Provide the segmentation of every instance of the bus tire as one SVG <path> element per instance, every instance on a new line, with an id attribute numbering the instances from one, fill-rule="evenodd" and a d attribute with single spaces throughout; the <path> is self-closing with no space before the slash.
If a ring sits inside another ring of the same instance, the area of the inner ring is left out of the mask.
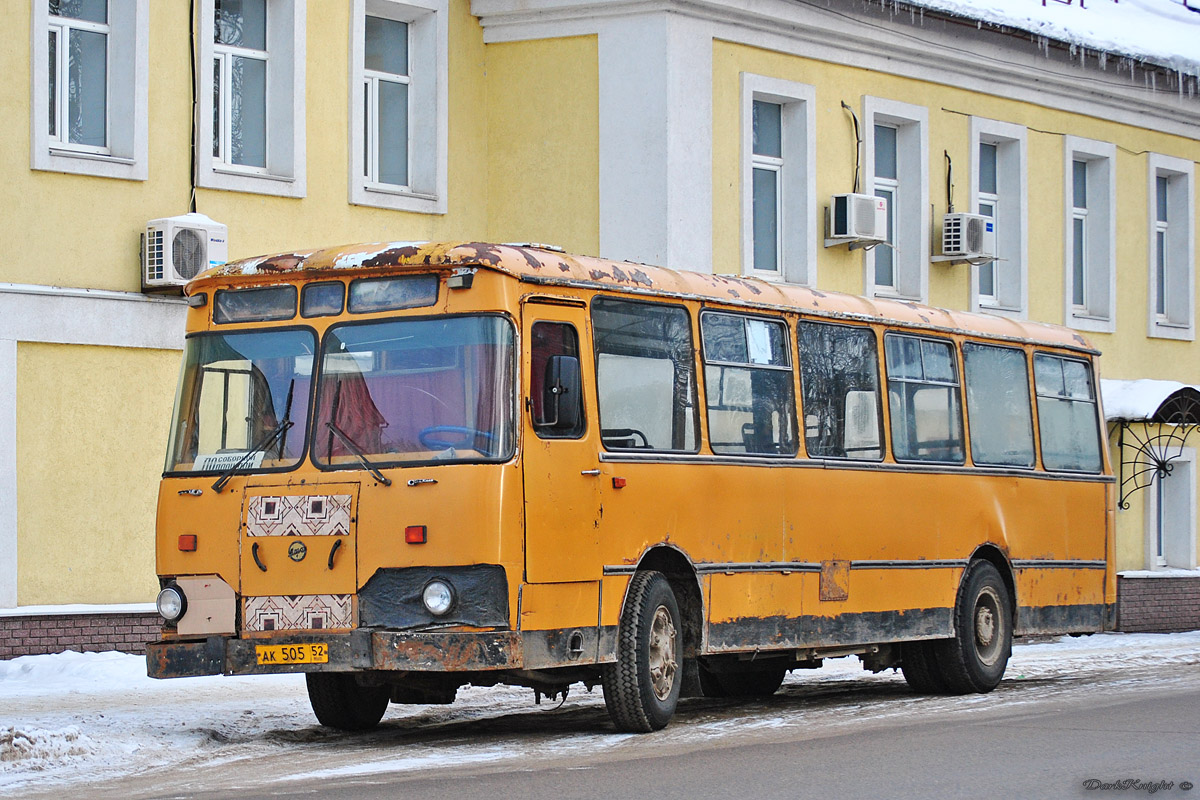
<path id="1" fill-rule="evenodd" d="M 603 692 L 607 711 L 618 730 L 630 732 L 648 732 L 666 727 L 676 708 L 682 684 L 682 629 L 677 601 L 667 579 L 658 571 L 640 571 L 632 577 L 618 630 L 617 661 L 602 668 Z"/>
<path id="2" fill-rule="evenodd" d="M 914 692 L 922 694 L 945 694 L 947 690 L 946 683 L 939 670 L 934 649 L 935 642 L 927 641 L 913 641 L 901 643 L 901 670 L 908 685 Z"/>
<path id="3" fill-rule="evenodd" d="M 364 686 L 359 684 L 352 673 L 316 672 L 306 674 L 307 689 L 312 709 L 321 725 L 345 731 L 365 731 L 376 727 L 386 711 L 390 697 L 389 686 Z"/>
<path id="4" fill-rule="evenodd" d="M 768 697 L 774 695 L 782 684 L 787 672 L 784 667 L 771 667 L 728 672 L 712 672 L 702 666 L 700 673 L 701 686 L 705 697 L 716 698 L 737 698 Z"/>
<path id="5" fill-rule="evenodd" d="M 1009 592 L 995 566 L 989 562 L 980 560 L 970 564 L 964 576 L 955 611 L 955 637 L 934 643 L 938 671 L 946 683 L 946 691 L 952 694 L 987 693 L 994 689 L 1002 679 L 1011 653 L 1012 631 L 1012 616 Z"/>

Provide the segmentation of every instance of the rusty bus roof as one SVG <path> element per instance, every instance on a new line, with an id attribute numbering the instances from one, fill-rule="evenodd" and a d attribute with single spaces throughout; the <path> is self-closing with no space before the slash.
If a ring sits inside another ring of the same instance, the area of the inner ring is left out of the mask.
<path id="1" fill-rule="evenodd" d="M 240 260 L 207 270 L 189 284 L 188 293 L 215 283 L 238 282 L 243 277 L 295 279 L 311 280 L 350 273 L 358 276 L 385 273 L 399 269 L 458 269 L 481 268 L 497 271 L 529 284 L 604 289 L 634 294 L 695 299 L 751 308 L 790 311 L 838 319 L 896 322 L 905 326 L 960 333 L 975 333 L 995 338 L 1033 342 L 1098 353 L 1082 335 L 1062 326 L 934 307 L 901 300 L 871 298 L 748 277 L 692 272 L 564 253 L 538 246 L 479 243 L 392 242 L 351 245 L 308 251 L 298 251 Z"/>

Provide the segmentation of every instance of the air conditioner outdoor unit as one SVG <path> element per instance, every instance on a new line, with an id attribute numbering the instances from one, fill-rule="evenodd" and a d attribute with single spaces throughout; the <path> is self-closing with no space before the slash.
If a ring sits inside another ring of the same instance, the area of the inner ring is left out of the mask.
<path id="1" fill-rule="evenodd" d="M 183 215 L 149 221 L 142 237 L 142 281 L 144 289 L 158 289 L 182 286 L 205 269 L 226 263 L 227 257 L 227 226 L 216 222 L 203 214 L 191 213 Z"/>
<path id="2" fill-rule="evenodd" d="M 832 195 L 827 212 L 827 224 L 828 236 L 826 246 L 858 242 L 870 243 L 887 241 L 888 207 L 886 198 L 863 194 L 848 193 Z"/>
<path id="3" fill-rule="evenodd" d="M 996 239 L 995 222 L 993 218 L 981 215 L 964 213 L 949 213 L 943 216 L 942 257 L 966 259 L 994 259 L 996 255 Z"/>

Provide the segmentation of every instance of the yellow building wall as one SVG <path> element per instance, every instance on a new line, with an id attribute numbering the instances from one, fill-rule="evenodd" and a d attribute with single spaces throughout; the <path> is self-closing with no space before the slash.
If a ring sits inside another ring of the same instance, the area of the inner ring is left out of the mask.
<path id="1" fill-rule="evenodd" d="M 944 150 L 953 159 L 956 208 L 968 208 L 971 188 L 968 117 L 975 116 L 1027 126 L 1029 319 L 1064 323 L 1064 134 L 1116 143 L 1117 250 L 1117 334 L 1085 333 L 1103 353 L 1100 372 L 1108 378 L 1157 377 L 1200 383 L 1200 362 L 1193 343 L 1147 338 L 1148 222 L 1148 151 L 1200 161 L 1200 141 L 1064 111 L 907 78 L 897 77 L 716 40 L 713 49 L 713 236 L 714 272 L 738 272 L 741 262 L 740 75 L 744 72 L 814 85 L 816 92 L 816 183 L 819 231 L 824 232 L 824 208 L 830 195 L 853 189 L 855 143 L 851 118 L 840 104 L 844 101 L 862 118 L 862 98 L 867 95 L 923 106 L 929 110 L 929 202 L 933 208 L 932 256 L 939 252 L 940 216 L 946 209 Z M 861 251 L 818 247 L 817 284 L 820 288 L 862 294 L 864 269 Z M 961 309 L 970 308 L 970 270 L 963 265 L 929 265 L 929 300 L 933 305 Z"/>
<path id="2" fill-rule="evenodd" d="M 569 252 L 599 255 L 599 87 L 597 38 L 591 36 L 487 45 L 488 212 L 488 235 L 490 240 L 535 242 L 559 245 Z"/>
<path id="3" fill-rule="evenodd" d="M 6 76 L 0 98 L 0 204 L 5 210 L 6 249 L 13 256 L 0 261 L 0 281 L 140 291 L 139 238 L 146 220 L 188 212 L 190 196 L 190 142 L 193 122 L 188 10 L 187 2 L 153 2 L 149 22 L 149 179 L 134 181 L 30 170 L 30 3 L 13 3 L 0 20 L 0 34 L 8 45 L 0 50 L 0 68 Z M 485 122 L 485 49 L 478 20 L 469 13 L 469 0 L 451 0 L 449 26 L 449 206 L 445 215 L 412 213 L 349 205 L 349 78 L 350 4 L 342 2 L 307 3 L 306 134 L 307 197 L 298 199 L 198 188 L 197 210 L 228 226 L 230 259 L 284 250 L 381 240 L 485 238 L 487 229 L 487 134 Z"/>
<path id="4" fill-rule="evenodd" d="M 179 371 L 180 351 L 25 343 L 17 346 L 18 604 L 148 602 L 157 590 L 154 565 L 154 513 L 173 398 L 171 388 Z"/>

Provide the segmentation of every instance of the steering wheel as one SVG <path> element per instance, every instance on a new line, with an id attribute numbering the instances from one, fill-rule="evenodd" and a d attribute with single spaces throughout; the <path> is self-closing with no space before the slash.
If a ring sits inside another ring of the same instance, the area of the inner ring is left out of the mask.
<path id="1" fill-rule="evenodd" d="M 432 450 L 441 450 L 449 448 L 459 448 L 470 447 L 491 456 L 490 445 L 494 437 L 492 433 L 465 426 L 441 425 L 434 425 L 422 429 L 418 434 L 418 439 L 421 445 Z M 475 441 L 480 438 L 484 439 L 488 444 L 487 449 L 475 448 Z"/>

